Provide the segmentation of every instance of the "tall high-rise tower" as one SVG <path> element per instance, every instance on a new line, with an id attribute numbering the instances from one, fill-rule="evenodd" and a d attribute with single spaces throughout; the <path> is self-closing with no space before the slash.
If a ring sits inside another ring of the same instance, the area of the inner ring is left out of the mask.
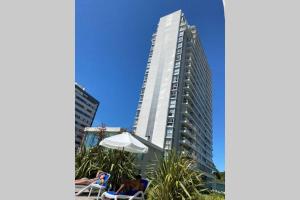
<path id="1" fill-rule="evenodd" d="M 138 105 L 133 129 L 136 135 L 148 140 L 160 147 L 163 148 L 166 154 L 173 148 L 192 157 L 197 160 L 199 168 L 206 172 L 211 172 L 213 168 L 212 153 L 212 97 L 211 74 L 206 58 L 197 33 L 196 27 L 188 25 L 184 15 L 180 10 L 160 18 L 156 33 L 153 34 L 151 47 L 143 84 Z"/>

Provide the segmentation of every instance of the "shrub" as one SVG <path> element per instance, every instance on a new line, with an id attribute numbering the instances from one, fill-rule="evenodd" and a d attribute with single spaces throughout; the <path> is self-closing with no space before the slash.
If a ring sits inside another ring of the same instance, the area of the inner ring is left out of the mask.
<path id="1" fill-rule="evenodd" d="M 97 161 L 94 154 L 93 149 L 90 149 L 88 150 L 84 148 L 83 148 L 75 154 L 75 179 L 83 178 L 84 177 L 91 178 L 95 177 L 96 172 L 101 169 L 96 163 L 97 163 Z"/>
<path id="2" fill-rule="evenodd" d="M 76 154 L 75 159 L 75 177 L 76 179 L 85 177 L 90 178 L 94 178 L 98 170 L 110 173 L 111 175 L 110 180 L 109 178 L 109 183 L 113 190 L 116 190 L 121 184 L 121 178 L 127 178 L 131 179 L 136 171 L 136 167 L 134 163 L 135 156 L 128 152 L 104 148 L 100 146 L 96 146 L 88 150 L 82 149 Z"/>
<path id="3" fill-rule="evenodd" d="M 155 169 L 153 166 L 149 168 L 148 177 L 150 178 L 151 182 L 147 195 L 149 200 L 170 200 L 195 199 L 200 196 L 200 192 L 204 190 L 204 185 L 201 177 L 202 173 L 193 168 L 194 161 L 182 155 L 177 154 L 174 150 L 166 158 L 161 159 L 157 167 Z"/>

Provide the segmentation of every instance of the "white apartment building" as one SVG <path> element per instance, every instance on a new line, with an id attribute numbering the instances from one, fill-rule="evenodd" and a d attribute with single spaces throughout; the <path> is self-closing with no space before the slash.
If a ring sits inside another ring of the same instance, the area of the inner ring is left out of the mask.
<path id="1" fill-rule="evenodd" d="M 165 155 L 173 148 L 194 158 L 197 162 L 199 168 L 206 172 L 210 173 L 213 169 L 212 152 L 212 93 L 211 72 L 195 26 L 190 26 L 181 10 L 160 18 L 156 32 L 152 35 L 152 43 L 138 105 L 133 129 L 136 135 L 164 149 Z"/>

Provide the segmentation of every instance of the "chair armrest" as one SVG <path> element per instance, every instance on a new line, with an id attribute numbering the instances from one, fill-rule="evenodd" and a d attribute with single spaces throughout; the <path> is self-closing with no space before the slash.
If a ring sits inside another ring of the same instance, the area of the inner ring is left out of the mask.
<path id="1" fill-rule="evenodd" d="M 138 191 L 138 192 L 134 194 L 134 195 L 129 198 L 129 200 L 133 200 L 140 195 L 142 195 L 142 199 L 144 199 L 144 193 L 142 191 Z"/>
<path id="2" fill-rule="evenodd" d="M 143 191 L 139 191 L 132 196 L 133 197 L 138 197 L 140 195 L 144 196 L 144 192 Z"/>

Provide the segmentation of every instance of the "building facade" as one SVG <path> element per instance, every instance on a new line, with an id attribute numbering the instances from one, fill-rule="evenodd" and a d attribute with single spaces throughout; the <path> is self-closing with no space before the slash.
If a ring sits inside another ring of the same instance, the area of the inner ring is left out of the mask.
<path id="1" fill-rule="evenodd" d="M 120 127 L 86 127 L 84 130 L 84 138 L 82 144 L 85 148 L 89 148 L 97 146 L 103 138 L 109 137 L 114 135 L 119 134 L 125 131 L 125 129 Z"/>
<path id="2" fill-rule="evenodd" d="M 212 93 L 211 72 L 195 26 L 190 26 L 181 10 L 160 18 L 156 32 L 152 36 L 152 43 L 149 56 L 134 123 L 133 129 L 136 135 L 164 149 L 164 153 L 166 156 L 171 149 L 175 149 L 194 158 L 197 162 L 199 168 L 206 172 L 211 173 L 213 169 L 212 152 Z"/>
<path id="3" fill-rule="evenodd" d="M 84 128 L 86 127 L 90 127 L 92 124 L 97 110 L 99 105 L 99 103 L 96 99 L 86 92 L 84 88 L 76 83 L 75 84 L 75 149 L 77 150 L 81 143 L 84 136 Z"/>

